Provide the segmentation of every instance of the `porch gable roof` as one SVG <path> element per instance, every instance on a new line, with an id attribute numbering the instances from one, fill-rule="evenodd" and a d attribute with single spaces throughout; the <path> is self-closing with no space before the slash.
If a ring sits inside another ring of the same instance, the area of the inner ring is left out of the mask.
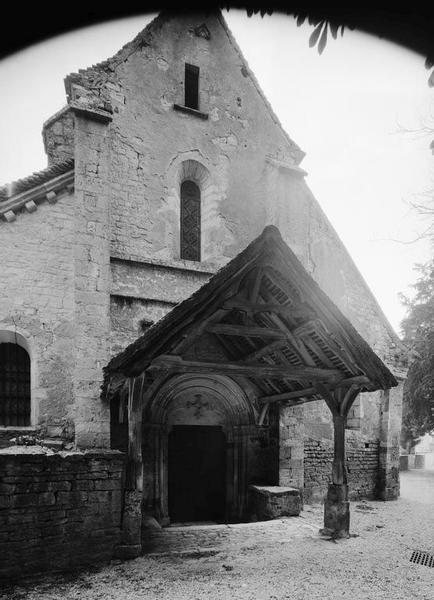
<path id="1" fill-rule="evenodd" d="M 218 372 L 251 378 L 261 388 L 264 402 L 284 400 L 292 404 L 322 397 L 318 390 L 325 384 L 329 390 L 356 385 L 360 391 L 372 391 L 396 386 L 397 382 L 392 373 L 348 320 L 307 272 L 295 255 L 283 240 L 278 229 L 270 225 L 241 252 L 192 295 L 176 306 L 165 316 L 122 352 L 113 358 L 104 369 L 106 381 L 116 374 L 125 377 L 134 377 L 146 371 L 189 372 Z M 213 335 L 226 354 L 227 360 L 222 362 L 194 360 L 185 356 L 189 347 L 205 333 Z"/>

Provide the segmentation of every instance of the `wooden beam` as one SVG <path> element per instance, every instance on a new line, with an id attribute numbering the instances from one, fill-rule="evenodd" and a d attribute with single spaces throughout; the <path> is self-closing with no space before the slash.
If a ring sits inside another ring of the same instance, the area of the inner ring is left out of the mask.
<path id="1" fill-rule="evenodd" d="M 192 326 L 190 330 L 184 335 L 171 351 L 181 354 L 185 348 L 189 347 L 194 341 L 200 337 L 209 326 L 217 321 L 226 314 L 227 314 L 227 310 L 222 309 L 218 309 L 213 313 L 203 320 L 197 324 Z"/>
<path id="2" fill-rule="evenodd" d="M 335 485 L 340 485 L 347 484 L 347 473 L 345 461 L 345 432 L 346 416 L 333 414 L 334 434 L 334 455 L 332 467 L 332 483 Z"/>
<path id="3" fill-rule="evenodd" d="M 309 316 L 308 315 L 307 311 L 296 306 L 284 305 L 274 302 L 261 303 L 249 301 L 243 298 L 238 297 L 234 297 L 225 302 L 223 306 L 224 309 L 237 309 L 252 313 L 257 313 L 270 312 L 293 318 L 298 318 L 298 319 Z"/>
<path id="4" fill-rule="evenodd" d="M 223 363 L 217 362 L 194 361 L 182 360 L 179 356 L 167 355 L 161 355 L 153 360 L 148 369 L 153 370 L 167 369 L 180 372 L 219 373 L 231 375 L 242 375 L 255 378 L 286 378 L 292 380 L 327 382 L 337 382 L 343 376 L 339 370 L 301 366 L 283 365 L 275 365 L 236 363 L 227 362 Z"/>
<path id="5" fill-rule="evenodd" d="M 261 267 L 259 267 L 256 273 L 256 276 L 252 287 L 249 295 L 251 303 L 252 302 L 256 302 L 259 292 L 260 286 L 264 272 L 264 269 Z"/>
<path id="6" fill-rule="evenodd" d="M 264 396 L 259 399 L 260 403 L 281 402 L 294 399 L 301 397 L 312 396 L 310 395 L 318 394 L 318 390 L 314 387 L 310 387 L 299 390 L 295 390 L 290 392 L 286 392 L 274 395 Z"/>
<path id="7" fill-rule="evenodd" d="M 357 385 L 361 388 L 362 387 L 369 387 L 371 383 L 370 379 L 366 376 L 362 375 L 364 376 L 356 376 L 349 378 L 347 378 L 338 383 L 338 387 L 344 387 L 348 386 L 349 387 L 356 384 Z"/>
<path id="8" fill-rule="evenodd" d="M 258 426 L 262 426 L 269 409 L 269 402 L 262 407 L 262 408 L 258 421 Z"/>
<path id="9" fill-rule="evenodd" d="M 357 397 L 360 392 L 360 388 L 357 384 L 353 384 L 346 392 L 345 396 L 341 402 L 341 414 L 347 417 L 348 413 L 350 409 Z"/>
<path id="10" fill-rule="evenodd" d="M 317 394 L 322 395 L 317 386 L 315 387 L 310 387 L 298 390 L 265 396 L 259 397 L 259 402 L 261 403 L 285 401 L 291 400 L 300 397 L 306 397 Z M 349 392 L 344 389 L 348 387 L 352 390 L 351 395 L 356 388 L 357 390 L 356 396 L 360 392 L 360 388 L 365 384 L 369 384 L 370 380 L 365 376 L 355 376 L 355 377 L 341 380 L 335 385 L 334 389 L 330 389 L 330 386 L 326 386 L 329 394 L 342 391 L 344 395 Z"/>
<path id="11" fill-rule="evenodd" d="M 301 338 L 305 336 L 309 336 L 311 333 L 315 332 L 318 328 L 318 324 L 316 320 L 311 320 L 306 322 L 292 330 L 293 335 Z"/>
<path id="12" fill-rule="evenodd" d="M 281 330 L 284 331 L 289 341 L 293 347 L 293 351 L 299 356 L 300 360 L 310 366 L 315 366 L 315 362 L 308 352 L 304 344 L 294 336 L 292 332 L 279 317 L 276 313 L 269 315 L 270 320 Z"/>
<path id="13" fill-rule="evenodd" d="M 207 331 L 218 334 L 249 337 L 258 337 L 262 339 L 270 338 L 275 339 L 285 340 L 287 335 L 279 329 L 274 329 L 263 327 L 248 326 L 231 324 L 211 324 L 206 327 Z"/>
<path id="14" fill-rule="evenodd" d="M 142 397 L 145 377 L 144 374 L 138 377 L 133 377 L 129 378 L 128 411 L 128 454 L 126 474 L 126 490 L 143 491 L 142 440 Z"/>
<path id="15" fill-rule="evenodd" d="M 333 416 L 339 415 L 339 406 L 336 398 L 334 393 L 327 386 L 320 382 L 315 386 L 318 392 L 322 397 L 325 401 L 331 412 Z"/>
<path id="16" fill-rule="evenodd" d="M 266 345 L 261 348 L 251 352 L 244 356 L 242 360 L 245 362 L 249 361 L 253 362 L 257 360 L 265 355 L 270 354 L 277 350 L 281 348 L 284 343 L 284 340 L 277 340 Z"/>

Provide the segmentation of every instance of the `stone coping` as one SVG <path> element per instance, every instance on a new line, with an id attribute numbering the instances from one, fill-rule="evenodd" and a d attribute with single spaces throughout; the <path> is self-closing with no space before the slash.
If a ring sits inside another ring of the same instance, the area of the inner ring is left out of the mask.
<path id="1" fill-rule="evenodd" d="M 50 204 L 57 203 L 58 195 L 65 189 L 72 193 L 74 185 L 74 167 L 65 172 L 50 180 L 37 185 L 31 189 L 22 192 L 0 203 L 0 215 L 5 221 L 10 222 L 15 221 L 17 213 L 23 210 L 27 210 L 27 212 L 31 213 L 37 210 L 39 204 L 46 201 Z"/>
<path id="2" fill-rule="evenodd" d="M 266 161 L 274 166 L 285 170 L 299 177 L 304 177 L 309 174 L 305 170 L 294 164 L 287 163 L 274 158 L 267 155 Z"/>
<path id="3" fill-rule="evenodd" d="M 267 486 L 249 485 L 250 489 L 257 491 L 260 493 L 276 495 L 280 495 L 287 494 L 293 495 L 300 494 L 300 489 L 292 487 L 276 486 Z"/>
<path id="4" fill-rule="evenodd" d="M 119 450 L 98 448 L 99 449 L 89 449 L 81 450 L 77 449 L 73 450 L 66 450 L 56 451 L 51 448 L 39 445 L 15 445 L 0 449 L 0 455 L 13 456 L 20 456 L 24 455 L 36 457 L 49 456 L 59 456 L 62 458 L 74 459 L 87 458 L 95 458 L 110 459 L 114 457 L 123 459 L 126 455 Z"/>
<path id="5" fill-rule="evenodd" d="M 200 273 L 207 275 L 212 275 L 223 266 L 223 262 L 220 264 L 201 261 L 193 261 L 170 259 L 160 259 L 153 257 L 140 257 L 136 255 L 124 254 L 111 250 L 110 262 L 117 262 L 134 263 L 139 266 L 147 266 L 165 268 L 184 271 L 188 271 Z"/>

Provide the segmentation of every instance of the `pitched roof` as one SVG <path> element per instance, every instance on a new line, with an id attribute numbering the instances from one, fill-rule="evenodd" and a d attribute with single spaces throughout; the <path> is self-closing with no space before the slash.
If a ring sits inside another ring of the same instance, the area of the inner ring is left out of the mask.
<path id="1" fill-rule="evenodd" d="M 225 293 L 250 270 L 263 264 L 265 258 L 268 264 L 278 264 L 278 275 L 283 283 L 275 294 L 274 303 L 280 301 L 291 314 L 292 305 L 288 297 L 282 301 L 282 290 L 292 289 L 295 295 L 303 298 L 305 313 L 310 314 L 309 321 L 295 325 L 301 336 L 313 335 L 313 345 L 320 346 L 325 342 L 324 350 L 318 350 L 320 359 L 314 362 L 314 366 L 321 368 L 321 359 L 330 367 L 331 362 L 346 377 L 365 375 L 370 380 L 367 389 L 386 389 L 397 385 L 397 381 L 387 367 L 307 272 L 295 255 L 283 240 L 278 229 L 273 226 L 267 226 L 259 237 L 214 275 L 210 280 L 191 296 L 176 306 L 165 316 L 122 352 L 113 358 L 104 369 L 107 380 L 113 372 L 128 375 L 136 375 L 146 369 L 154 359 L 163 354 L 170 354 L 177 343 L 204 319 L 211 314 L 227 300 Z M 255 336 L 263 333 L 267 338 L 267 330 L 270 326 L 265 317 L 256 320 Z M 287 357 L 289 361 L 288 366 L 298 366 L 291 355 L 291 330 L 288 334 Z M 269 355 L 262 366 L 270 366 Z"/>
<path id="2" fill-rule="evenodd" d="M 17 180 L 13 182 L 0 187 L 0 216 L 9 222 L 15 220 L 17 212 L 26 209 L 30 212 L 36 210 L 38 204 L 46 200 L 51 203 L 55 202 L 57 198 L 56 194 L 65 188 L 72 189 L 74 177 L 74 159 L 71 158 L 50 166 L 43 170 L 36 172 L 25 178 Z"/>
<path id="3" fill-rule="evenodd" d="M 11 197 L 22 193 L 46 182 L 74 168 L 74 159 L 71 158 L 50 166 L 38 172 L 34 172 L 30 175 L 26 177 L 4 185 L 0 187 L 0 202 L 8 201 Z"/>

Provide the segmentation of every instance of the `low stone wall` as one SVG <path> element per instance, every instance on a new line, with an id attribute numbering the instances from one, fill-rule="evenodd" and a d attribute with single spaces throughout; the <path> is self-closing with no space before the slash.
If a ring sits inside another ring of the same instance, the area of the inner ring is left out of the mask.
<path id="1" fill-rule="evenodd" d="M 118 451 L 48 452 L 39 447 L 14 447 L 0 450 L 0 579 L 7 579 L 34 572 L 68 569 L 107 560 L 113 556 L 114 546 L 119 543 L 122 505 L 122 489 L 124 466 L 124 455 Z"/>
<path id="2" fill-rule="evenodd" d="M 12 445 L 14 439 L 21 435 L 33 435 L 37 433 L 37 428 L 30 428 L 23 431 L 22 429 L 4 428 L 0 428 L 0 449 L 6 448 Z"/>
<path id="3" fill-rule="evenodd" d="M 348 439 L 346 448 L 349 495 L 350 500 L 364 499 L 374 499 L 377 493 L 378 481 L 378 465 L 379 445 L 377 441 L 368 442 Z M 304 450 L 304 468 L 305 466 L 303 500 L 307 503 L 322 502 L 327 491 L 328 485 L 331 481 L 333 454 L 333 442 L 306 439 Z"/>

